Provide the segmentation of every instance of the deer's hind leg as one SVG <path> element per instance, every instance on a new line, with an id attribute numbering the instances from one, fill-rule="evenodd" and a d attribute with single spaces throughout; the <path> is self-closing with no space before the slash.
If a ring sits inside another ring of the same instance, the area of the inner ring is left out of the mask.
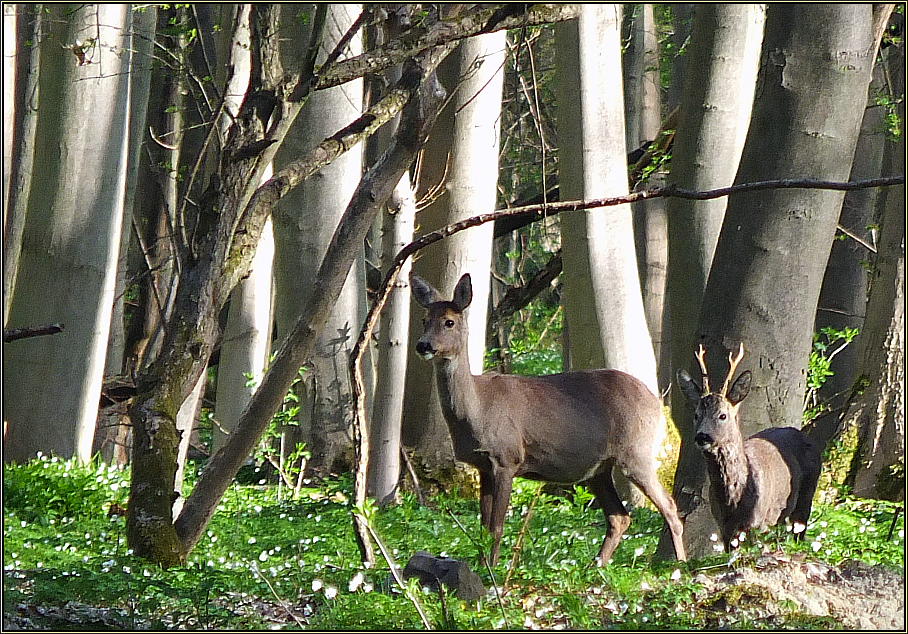
<path id="1" fill-rule="evenodd" d="M 614 485 L 612 474 L 614 460 L 609 460 L 597 474 L 590 478 L 587 482 L 602 510 L 607 522 L 607 531 L 597 558 L 597 565 L 602 566 L 608 562 L 630 523 L 630 517 Z"/>
<path id="2" fill-rule="evenodd" d="M 686 561 L 686 551 L 683 541 L 683 524 L 678 514 L 675 501 L 659 481 L 654 471 L 639 473 L 627 473 L 627 477 L 653 502 L 665 520 L 671 532 L 672 540 L 676 558 L 680 561 Z"/>
<path id="3" fill-rule="evenodd" d="M 800 486 L 798 492 L 798 498 L 795 507 L 790 515 L 790 519 L 793 525 L 798 524 L 803 525 L 803 529 L 794 533 L 795 540 L 798 541 L 804 540 L 806 535 L 806 528 L 809 518 L 811 512 L 813 499 L 820 475 L 820 469 L 819 465 L 807 464 L 802 467 L 802 472 Z"/>

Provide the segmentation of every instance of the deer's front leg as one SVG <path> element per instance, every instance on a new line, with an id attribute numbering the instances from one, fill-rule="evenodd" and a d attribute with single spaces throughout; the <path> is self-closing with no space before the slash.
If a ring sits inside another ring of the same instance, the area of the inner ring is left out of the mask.
<path id="1" fill-rule="evenodd" d="M 498 561 L 505 517 L 508 508 L 514 475 L 513 470 L 495 469 L 491 478 L 492 484 L 490 528 L 493 538 L 493 543 L 490 555 L 490 565 L 495 566 Z"/>
<path id="2" fill-rule="evenodd" d="M 480 473 L 480 512 L 481 526 L 492 533 L 492 521 L 491 523 L 494 491 L 494 484 L 492 475 L 487 473 Z"/>

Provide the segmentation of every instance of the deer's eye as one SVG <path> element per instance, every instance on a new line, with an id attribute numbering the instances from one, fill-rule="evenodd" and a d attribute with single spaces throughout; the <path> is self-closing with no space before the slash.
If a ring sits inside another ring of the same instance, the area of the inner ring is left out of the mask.
<path id="1" fill-rule="evenodd" d="M 450 319 L 446 319 L 444 323 L 445 327 L 448 328 L 453 328 L 455 324 L 454 320 Z"/>
<path id="2" fill-rule="evenodd" d="M 725 420 L 727 419 L 727 415 L 723 413 L 718 416 L 719 419 L 724 421 Z"/>

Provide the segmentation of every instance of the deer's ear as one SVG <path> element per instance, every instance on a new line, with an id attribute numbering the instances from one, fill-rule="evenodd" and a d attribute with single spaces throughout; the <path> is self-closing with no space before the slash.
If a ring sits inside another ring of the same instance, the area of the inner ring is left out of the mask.
<path id="1" fill-rule="evenodd" d="M 748 395 L 751 388 L 752 380 L 752 375 L 750 371 L 745 371 L 737 378 L 728 390 L 727 399 L 734 405 L 736 405 L 742 401 Z"/>
<path id="2" fill-rule="evenodd" d="M 455 288 L 452 302 L 458 311 L 463 311 L 469 306 L 472 300 L 472 291 L 471 278 L 469 273 L 465 273 L 459 280 Z"/>
<path id="3" fill-rule="evenodd" d="M 420 277 L 411 271 L 410 276 L 410 281 L 411 291 L 414 298 L 422 307 L 427 308 L 432 304 L 440 300 L 439 294 L 433 287 Z"/>
<path id="4" fill-rule="evenodd" d="M 678 384 L 682 392 L 688 400 L 696 404 L 702 396 L 702 389 L 685 370 L 679 369 L 677 373 L 677 378 Z"/>

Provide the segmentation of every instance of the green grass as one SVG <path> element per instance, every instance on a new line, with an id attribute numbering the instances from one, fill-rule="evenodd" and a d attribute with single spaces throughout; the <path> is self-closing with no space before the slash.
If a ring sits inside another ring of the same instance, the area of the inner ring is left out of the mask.
<path id="1" fill-rule="evenodd" d="M 110 502 L 124 503 L 128 487 L 128 473 L 96 464 L 81 467 L 45 456 L 24 466 L 4 466 L 4 608 L 7 613 L 25 613 L 60 630 L 68 624 L 46 616 L 67 609 L 72 627 L 181 628 L 286 628 L 351 629 L 424 628 L 413 602 L 386 587 L 390 568 L 380 556 L 375 568 L 363 568 L 352 536 L 350 479 L 332 480 L 306 490 L 300 501 L 278 501 L 275 486 L 237 485 L 229 491 L 185 567 L 163 571 L 131 555 L 125 544 L 125 519 L 106 516 Z M 536 501 L 507 593 L 499 600 L 493 593 L 472 605 L 409 588 L 434 627 L 466 629 L 545 627 L 629 629 L 695 628 L 703 621 L 702 587 L 694 580 L 702 566 L 725 566 L 728 555 L 684 565 L 653 560 L 662 518 L 646 508 L 635 510 L 629 531 L 607 568 L 590 567 L 605 531 L 601 512 L 586 507 L 592 496 L 580 488 L 571 499 L 542 494 Z M 845 498 L 834 506 L 816 506 L 803 544 L 784 539 L 784 529 L 747 540 L 737 561 L 757 558 L 761 543 L 836 564 L 848 558 L 904 568 L 904 518 L 900 517 L 891 540 L 887 539 L 896 505 Z M 372 524 L 400 566 L 418 549 L 466 560 L 490 587 L 490 578 L 479 558 L 479 548 L 488 549 L 489 537 L 479 530 L 478 501 L 445 497 L 433 498 L 434 508 L 420 507 L 406 494 L 400 506 L 376 512 Z M 515 543 L 539 485 L 517 480 L 507 520 L 500 563 L 493 571 L 499 585 L 504 580 Z M 781 621 L 748 623 L 753 627 L 829 627 L 829 621 L 792 612 Z"/>

